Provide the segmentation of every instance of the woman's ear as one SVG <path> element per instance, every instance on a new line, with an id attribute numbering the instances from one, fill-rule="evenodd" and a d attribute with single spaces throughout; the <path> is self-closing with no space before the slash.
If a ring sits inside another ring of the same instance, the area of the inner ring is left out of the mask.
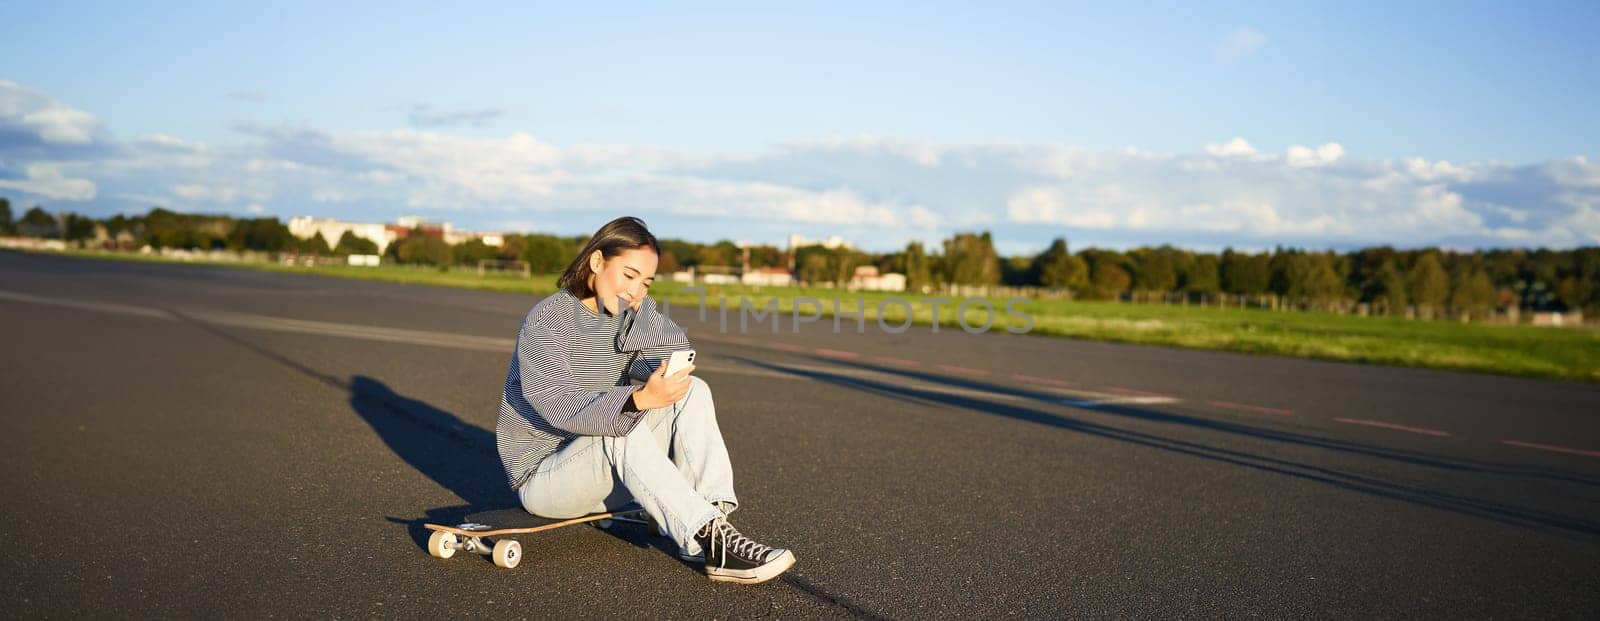
<path id="1" fill-rule="evenodd" d="M 603 267 L 604 259 L 602 251 L 597 249 L 591 253 L 589 261 L 591 272 L 598 274 Z"/>

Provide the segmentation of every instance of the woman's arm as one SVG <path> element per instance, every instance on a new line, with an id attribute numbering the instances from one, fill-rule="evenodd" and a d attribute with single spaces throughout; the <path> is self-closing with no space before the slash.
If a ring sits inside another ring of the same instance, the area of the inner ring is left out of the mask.
<path id="1" fill-rule="evenodd" d="M 659 310 L 652 299 L 646 297 L 634 311 L 637 315 L 628 326 L 629 332 L 625 340 L 650 344 L 639 349 L 630 362 L 628 370 L 631 378 L 638 381 L 646 381 L 674 351 L 692 349 L 684 330 Z"/>
<path id="2" fill-rule="evenodd" d="M 637 354 L 629 366 L 629 374 L 632 379 L 643 382 L 648 380 L 651 375 L 664 364 L 674 351 L 692 349 L 687 341 L 682 342 L 664 346 L 646 348 Z"/>
<path id="3" fill-rule="evenodd" d="M 642 411 L 624 412 L 623 407 L 638 386 L 621 386 L 600 392 L 589 391 L 577 385 L 573 379 L 568 342 L 571 336 L 564 337 L 538 321 L 531 319 L 522 327 L 517 346 L 517 359 L 524 397 L 537 413 L 557 429 L 580 435 L 605 436 L 623 436 L 630 432 L 643 415 Z"/>

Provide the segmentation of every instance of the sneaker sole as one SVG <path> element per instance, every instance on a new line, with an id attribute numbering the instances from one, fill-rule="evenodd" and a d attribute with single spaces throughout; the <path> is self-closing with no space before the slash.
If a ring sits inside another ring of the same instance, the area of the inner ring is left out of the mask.
<path id="1" fill-rule="evenodd" d="M 707 568 L 707 576 L 711 581 L 744 584 L 758 584 L 772 579 L 780 575 L 792 567 L 797 560 L 791 551 L 785 550 L 778 558 L 750 570 L 735 570 Z"/>

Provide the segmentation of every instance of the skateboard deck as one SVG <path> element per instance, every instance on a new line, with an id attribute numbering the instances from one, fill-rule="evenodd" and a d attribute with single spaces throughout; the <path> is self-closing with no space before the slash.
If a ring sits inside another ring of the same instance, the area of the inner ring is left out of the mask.
<path id="1" fill-rule="evenodd" d="M 459 550 L 490 556 L 497 566 L 509 569 L 519 565 L 522 556 L 521 543 L 507 537 L 513 535 L 528 535 L 583 523 L 593 523 L 605 529 L 613 522 L 649 523 L 643 510 L 634 505 L 617 511 L 599 513 L 568 519 L 546 518 L 530 514 L 520 507 L 500 509 L 471 514 L 465 517 L 463 522 L 455 526 L 426 523 L 423 527 L 433 532 L 429 539 L 428 548 L 430 555 L 442 559 L 451 557 Z"/>

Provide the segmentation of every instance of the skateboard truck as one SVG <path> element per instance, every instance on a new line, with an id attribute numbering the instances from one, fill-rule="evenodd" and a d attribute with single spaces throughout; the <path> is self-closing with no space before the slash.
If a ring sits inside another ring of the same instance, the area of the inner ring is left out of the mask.
<path id="1" fill-rule="evenodd" d="M 431 555 L 442 559 L 451 557 L 458 551 L 464 551 L 481 555 L 490 556 L 497 566 L 508 569 L 516 567 L 520 563 L 522 555 L 521 546 L 517 540 L 503 539 L 491 542 L 477 536 L 460 537 L 453 532 L 435 531 L 430 537 L 428 547 Z M 463 524 L 461 530 L 488 530 L 484 525 L 474 524 Z M 480 528 L 467 528 L 474 525 Z"/>

